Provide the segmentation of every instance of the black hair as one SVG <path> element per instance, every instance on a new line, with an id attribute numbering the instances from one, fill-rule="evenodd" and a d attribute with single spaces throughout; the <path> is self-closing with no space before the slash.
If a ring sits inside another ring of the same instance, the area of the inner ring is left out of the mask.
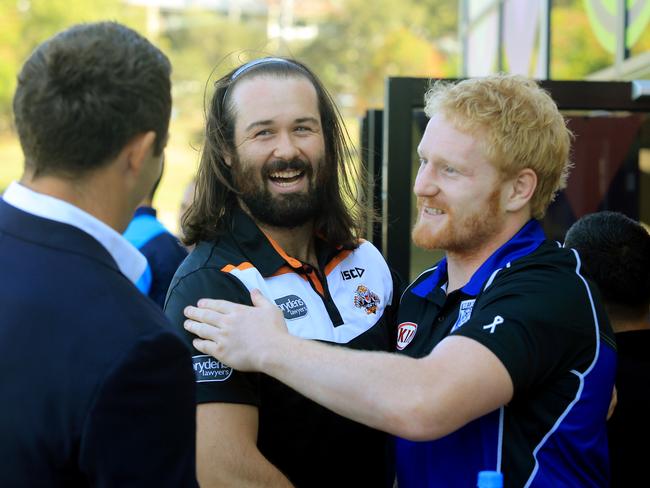
<path id="1" fill-rule="evenodd" d="M 115 157 L 133 136 L 150 131 L 155 131 L 154 153 L 157 157 L 162 153 L 166 141 L 171 110 L 171 64 L 162 52 L 134 30 L 114 22 L 99 22 L 76 25 L 56 35 L 38 46 L 25 63 L 19 75 L 13 103 L 15 123 L 25 158 L 26 167 L 32 170 L 34 177 L 53 174 L 74 179 L 102 166 Z"/>
<path id="2" fill-rule="evenodd" d="M 618 212 L 604 211 L 584 216 L 572 225 L 566 234 L 565 246 L 576 249 L 580 255 L 583 273 L 597 284 L 606 303 L 621 306 L 641 309 L 645 308 L 645 314 L 650 303 L 650 234 L 637 222 Z"/>

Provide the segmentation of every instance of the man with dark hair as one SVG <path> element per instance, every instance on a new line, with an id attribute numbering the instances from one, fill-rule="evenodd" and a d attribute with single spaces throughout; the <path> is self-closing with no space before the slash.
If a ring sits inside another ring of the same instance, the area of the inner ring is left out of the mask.
<path id="1" fill-rule="evenodd" d="M 187 252 L 175 236 L 171 234 L 157 218 L 157 212 L 153 205 L 153 200 L 162 176 L 162 172 L 152 190 L 138 207 L 133 218 L 124 233 L 124 237 L 136 247 L 147 259 L 147 266 L 136 285 L 142 292 L 156 302 L 162 309 L 168 289 L 175 272 L 182 261 L 187 256 Z"/>
<path id="2" fill-rule="evenodd" d="M 577 250 L 586 276 L 595 282 L 600 291 L 616 336 L 618 359 L 618 365 L 616 377 L 617 405 L 608 423 L 608 431 L 613 487 L 636 486 L 646 475 L 647 451 L 638 447 L 645 445 L 650 437 L 650 397 L 647 390 L 650 380 L 650 234 L 637 222 L 618 212 L 600 212 L 584 216 L 572 225 L 566 235 L 565 246 Z"/>
<path id="3" fill-rule="evenodd" d="M 368 242 L 359 241 L 363 207 L 354 194 L 350 156 L 343 126 L 333 102 L 315 75 L 301 63 L 283 58 L 262 58 L 241 66 L 217 82 L 209 110 L 205 141 L 193 202 L 184 218 L 185 243 L 197 246 L 181 266 L 172 282 L 166 305 L 166 314 L 182 330 L 184 309 L 204 297 L 220 298 L 250 305 L 250 290 L 257 287 L 282 310 L 293 335 L 356 349 L 389 350 L 394 342 L 394 323 L 390 316 L 395 293 L 391 272 L 378 251 Z M 391 486 L 393 478 L 386 435 L 331 413 L 269 377 L 239 372 L 195 350 L 194 363 L 197 385 L 198 480 L 206 486 L 374 486 Z"/>
<path id="4" fill-rule="evenodd" d="M 397 480 L 400 488 L 474 486 L 480 470 L 502 471 L 505 487 L 608 486 L 606 416 L 613 389 L 615 358 L 612 333 L 604 310 L 579 272 L 577 255 L 546 239 L 540 221 L 558 190 L 565 186 L 571 135 L 555 103 L 534 81 L 511 75 L 496 75 L 434 85 L 424 98 L 429 122 L 418 147 L 419 167 L 414 187 L 419 209 L 412 236 L 415 244 L 426 249 L 445 249 L 445 259 L 422 273 L 401 296 L 398 315 L 397 354 L 346 350 L 304 340 L 286 332 L 286 318 L 256 290 L 250 294 L 255 307 L 208 299 L 186 309 L 187 329 L 208 340 L 194 340 L 194 347 L 240 370 L 265 372 L 338 414 L 396 435 Z"/>
<path id="5" fill-rule="evenodd" d="M 4 404 L 0 420 L 0 486 L 64 486 L 177 487 L 196 486 L 194 445 L 195 439 L 194 390 L 189 352 L 181 339 L 169 329 L 163 313 L 133 285 L 146 266 L 146 259 L 121 236 L 138 203 L 148 194 L 160 173 L 171 108 L 170 64 L 166 56 L 136 32 L 117 23 L 103 22 L 73 26 L 39 45 L 22 67 L 14 99 L 15 123 L 26 160 L 21 183 L 12 182 L 0 202 L 0 395 Z"/>

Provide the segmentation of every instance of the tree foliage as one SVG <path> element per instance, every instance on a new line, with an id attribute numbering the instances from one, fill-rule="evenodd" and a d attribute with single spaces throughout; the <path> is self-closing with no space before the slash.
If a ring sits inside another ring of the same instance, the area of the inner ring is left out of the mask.
<path id="1" fill-rule="evenodd" d="M 424 2 L 417 0 L 375 0 L 371 3 L 364 0 L 344 0 L 339 9 L 328 16 L 321 24 L 319 36 L 296 52 L 299 57 L 309 63 L 323 78 L 332 91 L 341 95 L 353 95 L 349 99 L 355 101 L 351 108 L 357 113 L 371 106 L 381 106 L 383 102 L 384 79 L 388 76 L 422 76 L 435 77 L 455 74 L 455 53 L 444 52 L 437 41 L 442 38 L 454 38 L 457 21 L 457 3 L 443 0 L 431 0 Z"/>
<path id="2" fill-rule="evenodd" d="M 267 40 L 265 23 L 260 19 L 249 19 L 234 21 L 219 13 L 191 9 L 187 11 L 166 15 L 165 26 L 160 42 L 172 61 L 175 110 L 177 116 L 194 115 L 203 103 L 203 96 L 211 94 L 211 83 L 250 56 L 256 57 L 266 54 Z"/>
<path id="3" fill-rule="evenodd" d="M 383 105 L 385 77 L 392 76 L 438 77 L 457 75 L 458 56 L 456 39 L 458 3 L 445 0 L 340 0 L 327 2 L 330 8 L 318 23 L 319 35 L 312 40 L 277 43 L 267 37 L 267 19 L 259 17 L 234 19 L 217 12 L 194 9 L 162 12 L 160 34 L 147 33 L 147 9 L 115 0 L 0 0 L 0 131 L 9 126 L 11 118 L 11 100 L 15 87 L 16 75 L 22 63 L 36 45 L 56 32 L 74 23 L 104 19 L 114 19 L 131 26 L 147 35 L 167 53 L 173 63 L 174 99 L 175 115 L 193 118 L 199 126 L 203 120 L 195 115 L 202 106 L 204 93 L 210 94 L 208 79 L 213 80 L 238 64 L 251 58 L 269 54 L 294 56 L 304 61 L 318 73 L 334 94 L 338 95 L 342 108 L 358 114 L 367 108 Z M 613 58 L 598 45 L 584 10 L 583 0 L 553 0 L 553 25 L 552 76 L 558 79 L 579 79 L 612 63 Z M 650 34 L 645 33 L 634 48 L 636 53 L 650 45 Z"/>
<path id="4" fill-rule="evenodd" d="M 144 14 L 142 9 L 126 8 L 117 0 L 94 0 L 90 2 L 83 0 L 0 0 L 0 130 L 9 126 L 11 119 L 11 103 L 16 84 L 16 77 L 24 61 L 39 43 L 63 29 L 75 23 L 111 19 L 117 20 L 142 31 L 144 24 Z"/>

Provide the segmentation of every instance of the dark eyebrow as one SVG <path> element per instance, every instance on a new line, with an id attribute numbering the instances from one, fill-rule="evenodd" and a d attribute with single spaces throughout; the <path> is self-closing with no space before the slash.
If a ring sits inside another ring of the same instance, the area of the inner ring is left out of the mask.
<path id="1" fill-rule="evenodd" d="M 299 124 L 306 123 L 312 123 L 316 125 L 319 125 L 320 123 L 318 119 L 314 117 L 302 117 L 304 118 L 299 118 L 295 120 L 295 123 Z"/>
<path id="2" fill-rule="evenodd" d="M 267 127 L 273 124 L 275 122 L 272 120 L 262 120 L 258 121 L 254 121 L 245 128 L 245 132 L 248 132 L 255 128 L 260 127 Z M 295 119 L 294 123 L 298 124 L 311 123 L 316 124 L 314 125 L 319 125 L 320 123 L 318 119 L 314 117 L 300 117 L 302 118 Z"/>
<path id="3" fill-rule="evenodd" d="M 257 121 L 253 122 L 250 124 L 245 128 L 245 132 L 248 132 L 254 128 L 258 127 L 259 126 L 266 127 L 273 124 L 273 120 L 260 120 L 262 121 Z"/>

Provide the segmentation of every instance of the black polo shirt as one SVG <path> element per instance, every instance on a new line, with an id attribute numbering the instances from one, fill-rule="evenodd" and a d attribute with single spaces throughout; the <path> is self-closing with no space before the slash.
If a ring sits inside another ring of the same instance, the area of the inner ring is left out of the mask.
<path id="1" fill-rule="evenodd" d="M 491 350 L 508 370 L 514 385 L 514 397 L 509 404 L 470 423 L 444 438 L 429 442 L 397 441 L 397 465 L 400 488 L 419 487 L 472 487 L 480 470 L 503 471 L 505 486 L 608 486 L 609 478 L 605 420 L 614 382 L 615 354 L 613 334 L 603 309 L 581 273 L 578 254 L 546 239 L 538 222 L 531 221 L 486 260 L 464 287 L 447 294 L 446 260 L 421 275 L 405 292 L 400 302 L 397 350 L 412 357 L 426 357 L 441 340 L 451 334 L 472 338 Z"/>
<path id="2" fill-rule="evenodd" d="M 391 272 L 377 249 L 367 241 L 352 249 L 335 249 L 317 238 L 318 269 L 292 258 L 260 230 L 246 214 L 238 209 L 233 215 L 230 230 L 216 242 L 201 242 L 177 271 L 170 287 L 165 310 L 173 325 L 183 331 L 183 308 L 203 298 L 218 298 L 251 305 L 249 291 L 256 287 L 282 310 L 290 332 L 300 337 L 357 349 L 390 351 L 395 341 L 395 324 L 393 308 L 394 286 Z M 239 372 L 193 349 L 193 358 L 197 384 L 197 399 L 199 403 L 219 402 L 251 404 L 259 408 L 258 447 L 263 455 L 299 487 L 340 486 L 392 486 L 392 458 L 387 435 L 339 416 L 314 403 L 283 384 L 263 374 Z M 184 333 L 191 348 L 192 334 Z"/>

